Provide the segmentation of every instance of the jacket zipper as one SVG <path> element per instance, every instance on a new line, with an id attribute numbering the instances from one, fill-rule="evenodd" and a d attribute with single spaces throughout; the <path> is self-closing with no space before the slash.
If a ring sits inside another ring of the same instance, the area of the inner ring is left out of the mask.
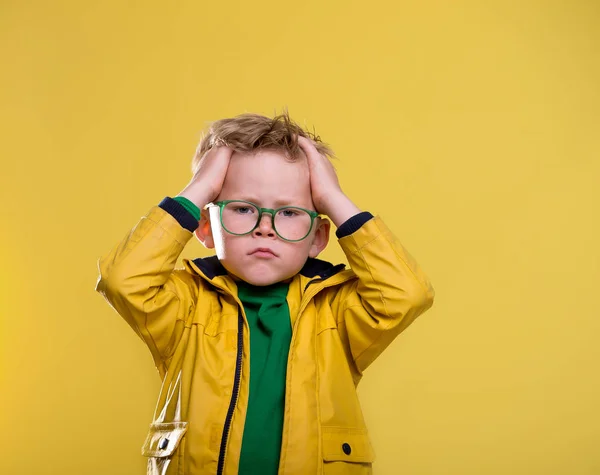
<path id="1" fill-rule="evenodd" d="M 237 354 L 234 381 L 231 400 L 226 417 L 221 442 L 217 470 L 217 475 L 222 475 L 224 470 L 225 454 L 233 415 L 238 398 L 241 375 L 243 347 L 243 318 L 241 309 L 238 309 L 238 335 Z"/>

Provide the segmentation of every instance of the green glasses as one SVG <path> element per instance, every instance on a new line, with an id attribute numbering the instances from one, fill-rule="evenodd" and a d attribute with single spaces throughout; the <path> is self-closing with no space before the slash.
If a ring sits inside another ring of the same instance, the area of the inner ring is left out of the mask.
<path id="1" fill-rule="evenodd" d="M 220 208 L 220 218 L 222 226 L 228 233 L 239 236 L 249 234 L 258 227 L 264 213 L 270 214 L 272 227 L 277 235 L 283 240 L 292 242 L 301 241 L 309 235 L 313 227 L 315 218 L 319 216 L 318 212 L 298 207 L 288 206 L 275 209 L 262 208 L 251 202 L 240 200 L 224 200 L 211 204 Z"/>

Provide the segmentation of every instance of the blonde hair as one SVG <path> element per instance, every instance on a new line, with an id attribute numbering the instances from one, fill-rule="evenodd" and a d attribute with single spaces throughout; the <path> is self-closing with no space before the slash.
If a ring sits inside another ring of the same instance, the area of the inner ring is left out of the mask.
<path id="1" fill-rule="evenodd" d="M 246 113 L 230 118 L 218 120 L 212 123 L 201 139 L 192 162 L 192 171 L 196 171 L 205 153 L 214 146 L 225 145 L 237 152 L 255 152 L 268 149 L 282 152 L 288 160 L 295 161 L 300 157 L 301 151 L 298 141 L 298 136 L 307 137 L 313 141 L 318 152 L 329 157 L 334 157 L 333 151 L 324 143 L 316 133 L 304 129 L 290 118 L 288 113 L 285 109 L 282 113 L 271 118 L 258 114 Z"/>

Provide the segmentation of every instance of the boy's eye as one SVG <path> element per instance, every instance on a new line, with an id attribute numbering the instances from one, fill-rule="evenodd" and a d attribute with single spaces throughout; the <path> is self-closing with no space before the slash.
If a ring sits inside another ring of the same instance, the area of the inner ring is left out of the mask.
<path id="1" fill-rule="evenodd" d="M 250 214 L 254 212 L 254 208 L 249 206 L 237 206 L 233 208 L 235 212 L 241 214 Z"/>
<path id="2" fill-rule="evenodd" d="M 283 209 L 278 212 L 279 215 L 285 217 L 294 217 L 299 215 L 300 213 L 299 214 L 298 210 L 290 209 Z"/>

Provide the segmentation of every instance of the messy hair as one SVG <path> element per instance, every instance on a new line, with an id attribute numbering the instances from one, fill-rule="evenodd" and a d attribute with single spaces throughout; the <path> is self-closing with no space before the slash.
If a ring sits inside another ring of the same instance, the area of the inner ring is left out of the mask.
<path id="1" fill-rule="evenodd" d="M 196 171 L 205 153 L 214 146 L 225 145 L 237 152 L 255 152 L 263 150 L 273 150 L 283 153 L 288 160 L 294 161 L 300 157 L 301 151 L 298 141 L 298 136 L 307 137 L 313 141 L 318 152 L 329 157 L 334 157 L 333 152 L 328 145 L 321 141 L 320 137 L 314 132 L 304 129 L 290 118 L 286 109 L 284 112 L 272 118 L 254 113 L 246 113 L 230 118 L 221 119 L 211 123 L 208 129 L 204 134 L 197 148 L 192 163 L 192 170 Z"/>

